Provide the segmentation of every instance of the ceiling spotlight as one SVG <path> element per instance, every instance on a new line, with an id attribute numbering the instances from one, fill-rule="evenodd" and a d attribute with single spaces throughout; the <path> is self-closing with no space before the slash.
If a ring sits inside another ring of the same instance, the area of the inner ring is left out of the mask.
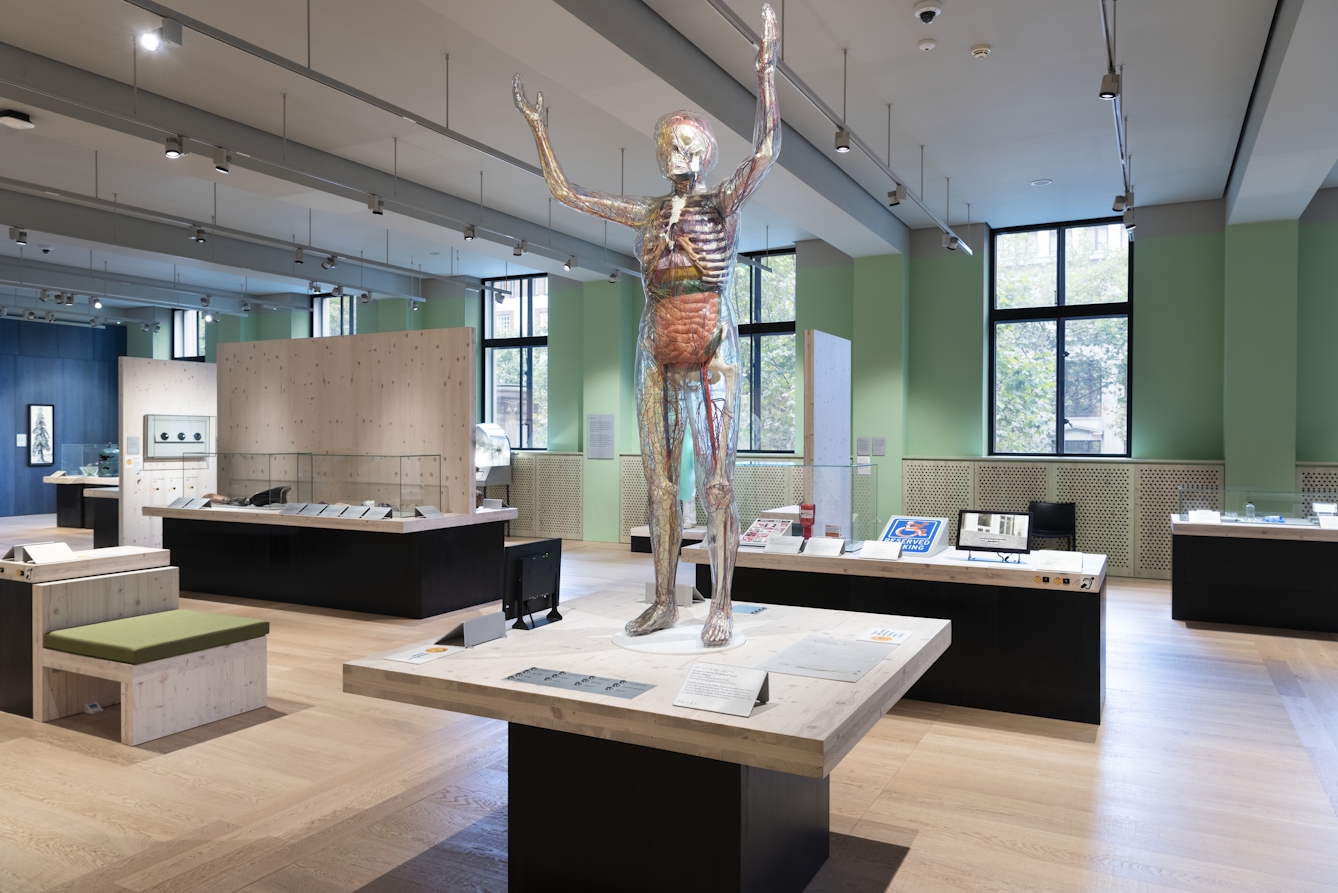
<path id="1" fill-rule="evenodd" d="M 161 332 L 161 323 L 157 322 L 154 322 L 152 328 L 153 333 L 157 334 Z"/>
<path id="2" fill-rule="evenodd" d="M 565 271 L 570 271 L 574 267 L 578 265 L 577 257 L 571 255 L 562 266 Z"/>
<path id="3" fill-rule="evenodd" d="M 1130 234 L 1136 227 L 1134 211 L 1134 207 L 1126 207 L 1123 213 L 1123 222 Z"/>
<path id="4" fill-rule="evenodd" d="M 944 232 L 942 236 L 942 247 L 949 250 L 956 250 L 960 243 L 960 239 L 954 234 Z"/>
<path id="5" fill-rule="evenodd" d="M 89 320 L 90 327 L 96 328 L 98 325 L 98 317 L 91 317 Z"/>
<path id="6" fill-rule="evenodd" d="M 971 47 L 971 54 L 973 58 L 980 60 L 987 58 L 991 51 L 990 45 L 986 44 L 979 44 Z"/>
<path id="7" fill-rule="evenodd" d="M 1040 187 L 1051 185 L 1053 180 L 1046 178 L 1042 178 L 1031 181 L 1030 185 Z"/>
<path id="8" fill-rule="evenodd" d="M 527 240 L 522 240 L 513 247 L 513 256 L 520 257 L 527 251 Z"/>
<path id="9" fill-rule="evenodd" d="M 914 6 L 913 14 L 924 24 L 930 24 L 936 20 L 942 13 L 942 7 L 940 3 L 935 0 L 922 0 Z"/>
<path id="10" fill-rule="evenodd" d="M 24 316 L 25 320 L 32 321 L 36 320 L 36 312 L 30 309 L 25 311 Z"/>
<path id="11" fill-rule="evenodd" d="M 464 227 L 463 236 L 465 241 L 473 241 L 475 238 L 475 225 L 468 225 Z"/>
<path id="12" fill-rule="evenodd" d="M 9 234 L 10 238 L 19 245 L 27 245 L 28 239 L 26 231 L 18 227 L 10 227 Z"/>
<path id="13" fill-rule="evenodd" d="M 419 303 L 411 300 L 411 310 L 416 312 L 419 308 Z"/>
<path id="14" fill-rule="evenodd" d="M 44 289 L 40 291 L 39 296 L 39 300 L 44 303 L 48 301 L 49 297 L 48 291 Z"/>
<path id="15" fill-rule="evenodd" d="M 616 283 L 620 281 L 621 277 L 621 271 L 616 269 L 609 274 L 608 281 L 611 283 Z"/>
<path id="16" fill-rule="evenodd" d="M 342 286 L 335 286 L 332 290 L 331 295 L 336 297 L 340 297 L 343 295 L 343 291 Z"/>
<path id="17" fill-rule="evenodd" d="M 150 324 L 146 322 L 147 323 L 142 323 L 141 328 L 142 332 L 149 333 L 151 330 Z"/>
<path id="18" fill-rule="evenodd" d="M 47 310 L 44 316 L 46 322 L 50 323 L 55 321 L 55 315 L 53 311 Z"/>
<path id="19" fill-rule="evenodd" d="M 850 134 L 848 130 L 841 128 L 836 132 L 835 139 L 835 151 L 842 154 L 850 152 Z"/>
<path id="20" fill-rule="evenodd" d="M 895 207 L 904 201 L 906 196 L 906 189 L 905 184 L 897 183 L 895 190 L 887 192 L 889 207 Z"/>
<path id="21" fill-rule="evenodd" d="M 1100 98 L 1104 100 L 1112 100 L 1120 95 L 1120 75 L 1114 72 L 1109 72 L 1103 76 L 1099 93 Z"/>
<path id="22" fill-rule="evenodd" d="M 99 309 L 99 310 L 103 308 L 103 301 L 99 298 L 95 298 L 93 301 L 93 305 L 94 309 Z"/>
<path id="23" fill-rule="evenodd" d="M 180 22 L 169 18 L 163 18 L 161 27 L 140 35 L 139 41 L 141 46 L 148 51 L 156 51 L 164 45 L 175 46 L 182 46 L 182 26 Z"/>
<path id="24" fill-rule="evenodd" d="M 932 38 L 922 38 L 917 45 L 923 51 L 930 51 L 936 47 L 936 41 Z"/>
<path id="25" fill-rule="evenodd" d="M 179 135 L 171 135 L 165 138 L 165 156 L 170 159 L 176 159 L 185 154 L 184 149 L 184 138 Z"/>
<path id="26" fill-rule="evenodd" d="M 230 167 L 231 155 L 224 147 L 215 147 L 213 154 L 213 161 L 215 170 L 225 174 L 230 172 Z"/>
<path id="27" fill-rule="evenodd" d="M 1125 209 L 1126 203 L 1126 196 L 1121 194 L 1115 196 L 1112 207 L 1112 211 L 1117 212 L 1121 212 Z"/>
<path id="28" fill-rule="evenodd" d="M 62 305 L 66 303 L 65 296 L 63 293 L 58 292 L 55 297 L 55 301 L 57 305 Z"/>
<path id="29" fill-rule="evenodd" d="M 0 123 L 11 128 L 21 130 L 28 130 L 33 129 L 35 125 L 33 124 L 29 115 L 23 112 L 14 110 L 4 110 L 0 112 Z"/>
<path id="30" fill-rule="evenodd" d="M 322 268 L 327 270 L 335 268 L 337 265 L 337 257 L 334 255 L 329 255 L 321 264 Z"/>
<path id="31" fill-rule="evenodd" d="M 204 315 L 204 320 L 206 323 L 210 323 L 214 322 L 214 317 L 212 313 L 206 312 Z"/>
<path id="32" fill-rule="evenodd" d="M 249 313 L 251 309 L 250 301 L 243 301 L 240 306 L 242 313 Z"/>
<path id="33" fill-rule="evenodd" d="M 294 264 L 304 264 L 304 251 L 300 247 L 295 249 Z"/>
<path id="34" fill-rule="evenodd" d="M 384 203 L 382 199 L 376 195 L 369 193 L 367 196 L 367 205 L 369 210 L 376 215 L 383 215 Z"/>
<path id="35" fill-rule="evenodd" d="M 200 302 L 203 307 L 209 307 L 211 303 L 211 295 L 206 295 L 200 298 Z"/>
<path id="36" fill-rule="evenodd" d="M 201 227 L 197 227 L 192 234 L 188 236 L 188 239 L 202 244 L 207 241 L 205 228 Z"/>
<path id="37" fill-rule="evenodd" d="M 1127 192 L 1125 198 L 1125 206 L 1131 208 L 1136 205 L 1134 191 L 1131 187 Z"/>
<path id="38" fill-rule="evenodd" d="M 370 303 L 372 299 L 371 292 L 365 292 L 360 298 L 360 302 L 364 304 Z"/>

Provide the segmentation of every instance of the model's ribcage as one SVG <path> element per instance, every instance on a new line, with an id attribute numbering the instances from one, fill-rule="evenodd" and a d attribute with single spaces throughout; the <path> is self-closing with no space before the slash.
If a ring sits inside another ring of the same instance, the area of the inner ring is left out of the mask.
<path id="1" fill-rule="evenodd" d="M 721 298 L 728 295 L 733 239 L 730 230 L 712 210 L 690 206 L 682 209 L 676 222 L 670 227 L 671 212 L 667 202 L 645 239 L 643 259 L 651 311 L 654 315 L 654 358 L 659 365 L 701 365 L 709 360 L 721 338 Z M 670 233 L 668 242 L 663 234 Z"/>

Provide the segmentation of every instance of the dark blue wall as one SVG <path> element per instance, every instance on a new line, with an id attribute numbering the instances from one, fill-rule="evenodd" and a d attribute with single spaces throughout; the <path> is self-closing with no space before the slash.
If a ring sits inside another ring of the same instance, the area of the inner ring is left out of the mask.
<path id="1" fill-rule="evenodd" d="M 126 353 L 126 329 L 116 325 L 101 330 L 0 318 L 0 516 L 52 513 L 56 505 L 55 486 L 41 483 L 41 478 L 59 469 L 61 444 L 117 441 L 118 433 L 118 358 Z M 27 407 L 31 402 L 54 405 L 54 438 L 56 466 L 27 467 L 27 450 L 16 446 L 16 435 L 26 433 Z"/>

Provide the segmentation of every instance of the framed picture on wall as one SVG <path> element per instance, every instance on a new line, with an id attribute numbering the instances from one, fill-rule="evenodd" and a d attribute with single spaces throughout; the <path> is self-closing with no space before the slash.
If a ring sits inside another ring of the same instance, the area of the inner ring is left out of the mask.
<path id="1" fill-rule="evenodd" d="M 54 406 L 45 404 L 28 404 L 28 466 L 50 466 L 54 464 Z"/>

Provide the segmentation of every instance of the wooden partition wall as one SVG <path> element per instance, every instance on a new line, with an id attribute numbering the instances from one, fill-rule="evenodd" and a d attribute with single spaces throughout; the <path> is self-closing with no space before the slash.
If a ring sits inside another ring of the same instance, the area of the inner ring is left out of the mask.
<path id="1" fill-rule="evenodd" d="M 218 345 L 218 452 L 279 453 L 289 452 L 360 455 L 441 455 L 442 511 L 465 514 L 473 511 L 473 435 L 476 393 L 475 330 L 468 327 L 334 337 L 223 344 Z"/>

